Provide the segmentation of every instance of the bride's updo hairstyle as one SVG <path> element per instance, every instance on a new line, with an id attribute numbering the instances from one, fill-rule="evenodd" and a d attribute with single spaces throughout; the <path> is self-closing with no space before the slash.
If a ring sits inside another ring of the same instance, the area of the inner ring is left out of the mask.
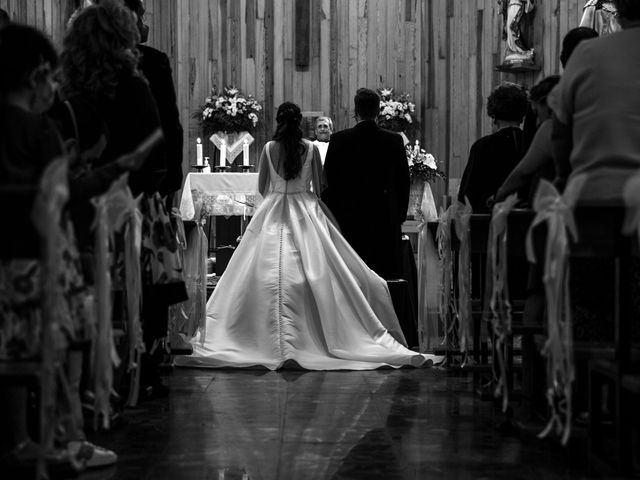
<path id="1" fill-rule="evenodd" d="M 285 102 L 278 107 L 276 118 L 277 124 L 273 139 L 283 145 L 285 154 L 284 173 L 284 179 L 289 180 L 294 178 L 299 174 L 302 167 L 301 155 L 303 150 L 301 142 L 303 135 L 300 125 L 302 118 L 300 108 L 295 104 L 291 102 Z"/>

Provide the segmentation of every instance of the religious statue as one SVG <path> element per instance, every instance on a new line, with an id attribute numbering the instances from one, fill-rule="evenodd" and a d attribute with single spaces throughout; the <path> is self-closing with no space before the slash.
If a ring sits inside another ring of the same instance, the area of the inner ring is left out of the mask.
<path id="1" fill-rule="evenodd" d="M 608 0 L 587 0 L 583 8 L 583 15 L 580 24 L 581 27 L 590 27 L 597 31 L 599 35 L 604 35 L 618 31 L 621 29 L 617 19 L 617 11 L 613 2 Z"/>
<path id="2" fill-rule="evenodd" d="M 524 16 L 532 12 L 535 7 L 535 0 L 498 0 L 503 18 L 503 38 L 506 42 L 505 56 L 503 62 L 503 66 L 513 66 L 534 65 L 534 48 L 527 48 L 522 39 L 521 29 Z"/>

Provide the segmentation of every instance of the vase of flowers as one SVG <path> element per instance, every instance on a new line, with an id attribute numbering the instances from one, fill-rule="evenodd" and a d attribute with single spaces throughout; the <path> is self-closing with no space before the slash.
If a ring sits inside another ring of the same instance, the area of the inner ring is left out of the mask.
<path id="1" fill-rule="evenodd" d="M 262 106 L 250 95 L 245 96 L 239 89 L 233 86 L 228 86 L 223 88 L 222 92 L 218 92 L 215 85 L 210 94 L 205 100 L 205 104 L 200 108 L 199 114 L 204 134 L 208 136 L 214 133 L 222 132 L 226 134 L 244 132 L 253 132 L 258 122 Z"/>
<path id="2" fill-rule="evenodd" d="M 407 94 L 395 95 L 393 88 L 382 88 L 377 91 L 381 97 L 380 110 L 377 121 L 378 125 L 382 128 L 397 132 L 405 132 L 415 126 L 415 105 Z"/>
<path id="3" fill-rule="evenodd" d="M 405 147 L 409 168 L 411 182 L 409 206 L 407 214 L 409 216 L 415 218 L 420 216 L 427 220 L 435 220 L 437 217 L 437 211 L 429 183 L 434 181 L 438 178 L 446 178 L 445 173 L 440 169 L 437 161 L 433 155 L 425 151 L 420 145 L 417 139 L 413 145 L 410 144 Z"/>
<path id="4" fill-rule="evenodd" d="M 224 151 L 225 160 L 231 163 L 242 152 L 245 142 L 251 144 L 254 139 L 251 134 L 257 126 L 262 106 L 250 95 L 243 95 L 240 89 L 233 86 L 224 87 L 220 93 L 214 85 L 214 87 L 197 114 L 205 136 L 210 138 L 216 147 Z"/>

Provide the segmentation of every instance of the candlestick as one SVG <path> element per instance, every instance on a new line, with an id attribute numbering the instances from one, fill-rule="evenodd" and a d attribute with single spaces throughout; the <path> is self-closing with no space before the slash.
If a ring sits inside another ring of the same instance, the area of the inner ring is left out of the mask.
<path id="1" fill-rule="evenodd" d="M 249 142 L 245 139 L 243 142 L 243 166 L 249 166 Z"/>
<path id="2" fill-rule="evenodd" d="M 196 165 L 203 165 L 203 147 L 200 138 L 197 138 L 196 153 L 197 154 Z"/>
<path id="3" fill-rule="evenodd" d="M 226 166 L 226 143 L 223 139 L 221 142 L 220 149 L 220 161 L 219 165 L 222 167 Z"/>

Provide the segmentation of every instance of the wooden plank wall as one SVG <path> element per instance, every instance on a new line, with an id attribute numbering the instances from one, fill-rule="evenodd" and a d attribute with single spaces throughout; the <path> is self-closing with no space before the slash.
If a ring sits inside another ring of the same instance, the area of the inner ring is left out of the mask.
<path id="1" fill-rule="evenodd" d="M 77 8 L 82 4 L 82 0 L 0 0 L 0 8 L 4 9 L 10 16 L 13 21 L 34 26 L 44 31 L 51 36 L 55 44 L 59 47 L 61 46 L 65 27 L 67 21 L 73 12 Z"/>
<path id="2" fill-rule="evenodd" d="M 530 45 L 535 48 L 541 71 L 515 74 L 497 72 L 494 68 L 502 62 L 504 43 L 502 39 L 502 18 L 496 0 L 428 0 L 421 2 L 421 40 L 422 44 L 421 85 L 424 100 L 421 104 L 422 134 L 425 143 L 436 157 L 445 161 L 450 179 L 449 189 L 455 191 L 465 166 L 470 146 L 478 138 L 491 132 L 491 121 L 486 115 L 487 98 L 492 89 L 502 81 L 512 81 L 530 87 L 546 75 L 561 73 L 559 58 L 562 38 L 572 28 L 578 26 L 582 13 L 583 0 L 540 0 L 530 19 Z M 438 193 L 445 193 L 442 185 Z"/>
<path id="3" fill-rule="evenodd" d="M 502 59 L 502 21 L 496 0 L 310 0 L 310 21 L 309 64 L 305 67 L 296 67 L 295 0 L 145 0 L 147 22 L 151 27 L 149 43 L 167 53 L 172 61 L 182 121 L 185 131 L 185 169 L 195 154 L 195 138 L 202 135 L 194 114 L 213 85 L 233 84 L 264 102 L 265 111 L 252 152 L 254 156 L 273 132 L 275 109 L 284 100 L 295 101 L 306 111 L 323 111 L 333 117 L 337 130 L 352 126 L 352 98 L 358 86 L 376 88 L 387 86 L 411 95 L 416 103 L 420 125 L 418 138 L 446 167 L 454 189 L 464 168 L 470 146 L 477 138 L 491 132 L 491 124 L 485 113 L 487 97 L 493 87 L 505 80 L 531 85 L 544 76 L 560 72 L 559 55 L 561 40 L 568 30 L 578 25 L 584 0 L 542 0 L 531 18 L 533 42 L 541 72 L 522 74 L 497 73 L 494 68 Z M 66 20 L 79 0 L 0 0 L 0 4 L 14 19 L 43 28 L 59 46 Z M 437 193 L 445 193 L 445 185 L 439 185 Z"/>

